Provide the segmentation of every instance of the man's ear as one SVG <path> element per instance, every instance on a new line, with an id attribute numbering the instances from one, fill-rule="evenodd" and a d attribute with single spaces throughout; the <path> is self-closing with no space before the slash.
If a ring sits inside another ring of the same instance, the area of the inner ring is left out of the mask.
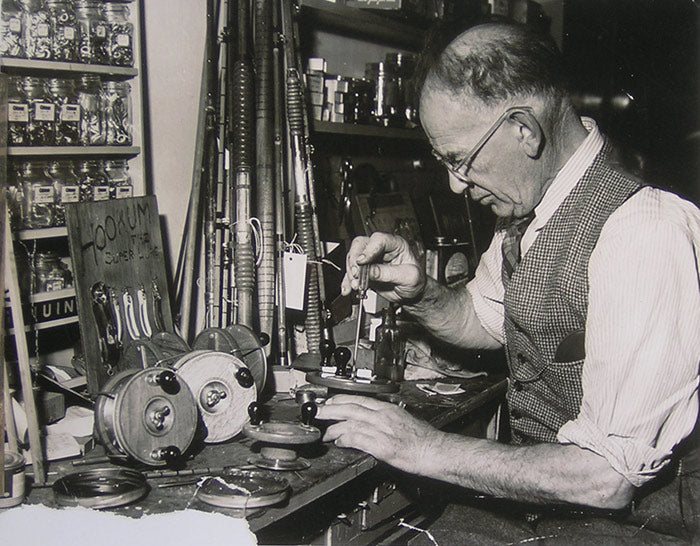
<path id="1" fill-rule="evenodd" d="M 530 158 L 537 159 L 540 155 L 545 143 L 545 136 L 539 123 L 535 117 L 530 111 L 518 110 L 511 115 L 511 118 L 516 125 L 518 139 L 521 147 Z"/>

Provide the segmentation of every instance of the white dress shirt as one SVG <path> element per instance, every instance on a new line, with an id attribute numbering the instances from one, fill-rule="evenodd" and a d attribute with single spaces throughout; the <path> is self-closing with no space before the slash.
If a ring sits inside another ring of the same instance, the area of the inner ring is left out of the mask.
<path id="1" fill-rule="evenodd" d="M 589 298 L 585 343 L 586 353 L 582 375 L 583 397 L 579 417 L 564 424 L 557 434 L 558 442 L 575 444 L 605 457 L 614 469 L 637 487 L 652 478 L 670 459 L 672 450 L 694 427 L 698 412 L 698 375 L 700 356 L 700 209 L 674 194 L 646 186 L 631 197 L 607 219 L 590 259 L 588 268 Z M 535 216 L 521 240 L 522 255 L 526 253 L 544 226 L 580 179 L 602 147 L 603 139 L 592 119 L 582 118 L 589 135 L 557 175 L 535 210 Z M 473 280 L 467 286 L 482 326 L 499 342 L 505 344 L 501 248 L 504 232 L 499 231 L 482 257 Z"/>

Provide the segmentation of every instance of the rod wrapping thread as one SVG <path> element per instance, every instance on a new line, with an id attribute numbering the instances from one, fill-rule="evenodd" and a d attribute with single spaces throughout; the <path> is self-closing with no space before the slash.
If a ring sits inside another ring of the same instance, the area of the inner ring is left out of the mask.
<path id="1" fill-rule="evenodd" d="M 274 114 L 272 80 L 272 3 L 268 0 L 255 0 L 255 26 L 256 92 L 256 150 L 257 214 L 260 221 L 262 236 L 261 260 L 257 272 L 257 285 L 260 328 L 261 332 L 272 334 L 274 326 L 275 288 L 275 204 L 273 118 Z M 269 354 L 269 345 L 266 350 Z"/>
<path id="2" fill-rule="evenodd" d="M 234 63 L 232 77 L 232 111 L 233 133 L 232 160 L 235 173 L 235 205 L 236 209 L 234 233 L 234 267 L 238 308 L 237 322 L 253 329 L 253 296 L 255 288 L 255 260 L 252 242 L 252 234 L 250 224 L 251 183 L 254 145 L 254 122 L 253 118 L 254 88 L 251 69 L 247 60 L 241 59 Z"/>

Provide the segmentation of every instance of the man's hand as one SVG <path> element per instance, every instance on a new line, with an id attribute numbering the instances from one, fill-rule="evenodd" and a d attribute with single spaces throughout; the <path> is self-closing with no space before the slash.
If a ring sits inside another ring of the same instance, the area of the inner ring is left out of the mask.
<path id="1" fill-rule="evenodd" d="M 423 268 L 411 251 L 408 242 L 398 236 L 387 233 L 377 232 L 368 237 L 361 236 L 354 239 L 346 257 L 346 273 L 341 285 L 341 293 L 346 296 L 353 290 L 357 290 L 359 286 L 360 265 L 370 265 L 369 276 L 372 287 L 379 295 L 392 302 L 399 302 L 416 299 L 422 294 L 426 284 L 426 278 Z"/>
<path id="2" fill-rule="evenodd" d="M 436 440 L 441 433 L 426 423 L 415 418 L 404 410 L 393 404 L 366 397 L 346 395 L 336 395 L 318 409 L 317 419 L 337 422 L 329 426 L 323 438 L 324 441 L 333 442 L 338 446 L 358 449 L 368 453 L 378 459 L 406 472 L 421 474 L 427 448 Z"/>

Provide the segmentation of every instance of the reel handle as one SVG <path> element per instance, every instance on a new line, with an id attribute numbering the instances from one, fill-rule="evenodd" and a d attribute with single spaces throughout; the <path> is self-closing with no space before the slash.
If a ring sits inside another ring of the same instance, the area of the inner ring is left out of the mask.
<path id="1" fill-rule="evenodd" d="M 336 348 L 333 354 L 337 368 L 336 375 L 344 377 L 348 377 L 349 375 L 348 364 L 350 360 L 352 355 L 350 349 L 347 347 L 341 346 Z"/>
<path id="2" fill-rule="evenodd" d="M 169 370 L 163 370 L 156 378 L 156 382 L 162 389 L 165 393 L 173 395 L 178 393 L 181 387 L 178 380 L 176 375 L 173 371 Z"/>
<path id="3" fill-rule="evenodd" d="M 242 367 L 236 372 L 235 377 L 239 384 L 244 388 L 251 388 L 254 384 L 254 379 L 252 374 L 250 370 L 246 367 Z"/>
<path id="4" fill-rule="evenodd" d="M 254 400 L 248 407 L 248 414 L 250 418 L 251 425 L 255 426 L 259 426 L 262 422 L 263 414 L 263 409 L 262 404 Z"/>
<path id="5" fill-rule="evenodd" d="M 308 426 L 312 426 L 313 419 L 314 419 L 317 413 L 317 406 L 312 402 L 304 402 L 301 407 L 301 420 L 303 425 Z"/>
<path id="6" fill-rule="evenodd" d="M 166 463 L 171 464 L 181 457 L 182 454 L 180 450 L 177 446 L 172 445 L 156 449 L 152 452 L 151 457 L 155 460 L 162 461 L 163 459 Z"/>

